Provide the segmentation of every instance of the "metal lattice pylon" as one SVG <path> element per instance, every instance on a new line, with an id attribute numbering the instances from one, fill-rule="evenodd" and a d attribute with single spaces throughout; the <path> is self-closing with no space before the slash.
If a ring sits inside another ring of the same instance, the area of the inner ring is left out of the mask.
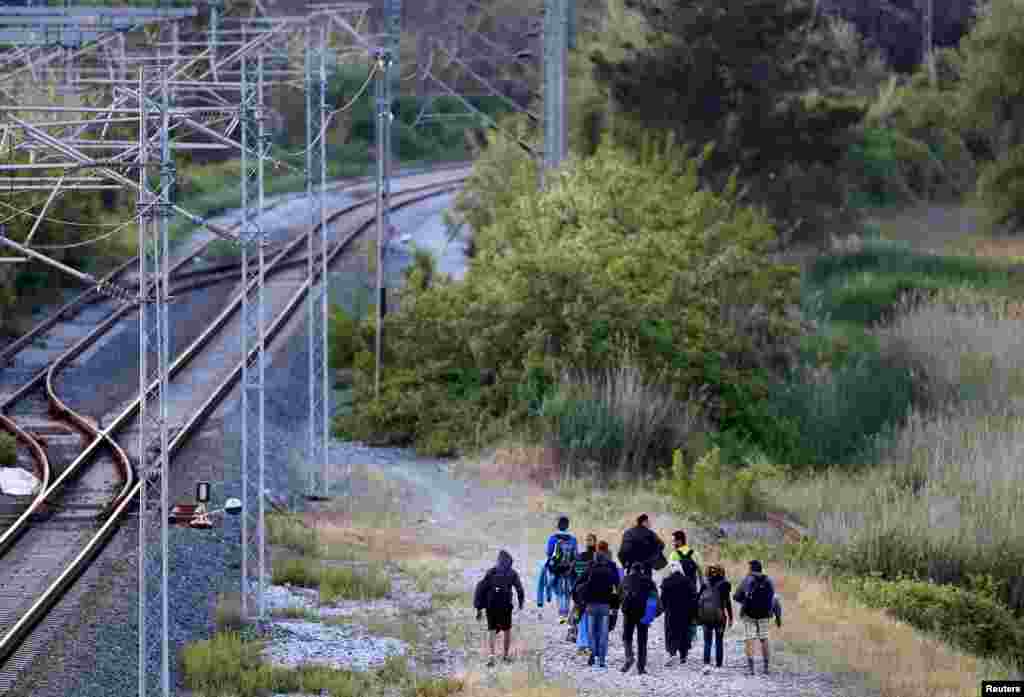
<path id="1" fill-rule="evenodd" d="M 258 220 L 264 201 L 264 162 L 267 146 L 264 130 L 263 57 L 261 53 L 255 59 L 243 58 L 241 72 L 242 89 L 240 118 L 242 146 L 241 170 L 242 216 L 240 234 L 242 251 L 243 305 L 241 333 L 243 364 L 242 379 L 241 448 L 242 468 L 242 615 L 248 619 L 252 586 L 249 575 L 255 561 L 257 566 L 256 598 L 257 616 L 261 621 L 265 619 L 265 465 L 265 295 L 264 291 L 266 239 Z M 254 405 L 256 418 L 255 439 L 250 434 Z M 255 281 L 254 293 L 247 290 L 251 281 Z M 253 269 L 253 252 L 257 263 Z"/>
<path id="2" fill-rule="evenodd" d="M 150 127 L 149 108 L 140 99 L 139 144 L 139 291 L 140 295 L 139 316 L 140 355 L 139 466 L 142 485 L 139 521 L 139 625 L 139 694 L 143 697 L 158 675 L 161 693 L 166 697 L 170 695 L 170 668 L 168 588 L 169 559 L 168 554 L 168 467 L 169 463 L 168 396 L 170 333 L 168 310 L 168 271 L 169 265 L 168 228 L 169 204 L 175 176 L 169 153 L 168 128 L 169 98 L 165 79 L 161 86 L 160 115 L 160 192 L 156 195 L 148 189 Z M 160 546 L 149 544 L 147 522 L 149 504 L 159 490 Z M 159 625 L 148 621 L 147 608 L 154 597 L 159 598 L 161 619 Z M 156 351 L 155 391 L 150 392 L 150 353 Z M 145 94 L 144 70 L 140 69 L 139 94 Z M 159 653 L 159 672 L 150 668 Z"/>
<path id="3" fill-rule="evenodd" d="M 311 230 L 321 229 L 319 235 L 312 234 L 308 237 L 307 254 L 307 270 L 310 286 L 307 302 L 309 330 L 308 339 L 309 365 L 309 436 L 308 463 L 311 468 L 321 466 L 321 493 L 326 498 L 331 494 L 328 467 L 328 377 L 326 369 L 328 321 L 327 226 L 324 192 L 327 177 L 326 132 L 328 114 L 326 103 L 326 27 L 319 26 L 314 50 L 313 28 L 307 29 L 305 58 L 306 88 L 306 179 L 307 195 L 311 202 Z"/>

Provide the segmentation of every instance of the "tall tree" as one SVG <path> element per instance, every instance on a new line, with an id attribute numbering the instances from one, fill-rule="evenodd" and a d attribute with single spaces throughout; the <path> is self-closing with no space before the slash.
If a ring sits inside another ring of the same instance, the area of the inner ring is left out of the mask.
<path id="1" fill-rule="evenodd" d="M 863 116 L 860 108 L 826 99 L 809 100 L 807 92 L 817 79 L 816 66 L 807 51 L 807 34 L 824 18 L 816 18 L 811 0 L 627 0 L 627 6 L 645 18 L 648 29 L 645 48 L 626 47 L 625 59 L 611 60 L 598 51 L 592 56 L 597 80 L 608 88 L 620 110 L 645 127 L 675 132 L 681 141 L 700 146 L 713 140 L 717 145 L 708 172 L 722 174 L 738 166 L 741 176 L 780 219 L 791 217 L 778 189 L 778 177 L 795 177 L 794 164 L 804 173 L 832 165 L 845 153 L 844 133 Z M 838 202 L 839 189 L 826 196 L 833 205 Z"/>

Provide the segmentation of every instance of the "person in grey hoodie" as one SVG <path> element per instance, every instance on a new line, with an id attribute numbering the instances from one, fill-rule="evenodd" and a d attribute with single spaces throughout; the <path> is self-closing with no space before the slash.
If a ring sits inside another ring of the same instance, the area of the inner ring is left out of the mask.
<path id="1" fill-rule="evenodd" d="M 765 675 L 769 672 L 769 647 L 768 643 L 770 618 L 774 616 L 777 626 L 781 627 L 782 608 L 780 598 L 776 593 L 771 579 L 764 574 L 760 560 L 751 560 L 750 565 L 750 573 L 742 582 L 732 598 L 741 605 L 740 617 L 743 623 L 745 640 L 745 652 L 747 657 L 749 674 L 753 675 L 755 671 L 754 644 L 759 640 L 761 644 Z"/>
<path id="2" fill-rule="evenodd" d="M 510 654 L 512 613 L 514 608 L 512 590 L 516 591 L 520 612 L 525 605 L 525 592 L 518 574 L 512 567 L 513 559 L 505 549 L 498 552 L 497 564 L 489 570 L 477 585 L 474 595 L 474 606 L 477 611 L 477 621 L 481 620 L 484 612 L 486 612 L 489 633 L 489 653 L 488 668 L 495 664 L 495 646 L 498 633 L 504 632 L 503 660 L 507 663 L 511 661 Z"/>

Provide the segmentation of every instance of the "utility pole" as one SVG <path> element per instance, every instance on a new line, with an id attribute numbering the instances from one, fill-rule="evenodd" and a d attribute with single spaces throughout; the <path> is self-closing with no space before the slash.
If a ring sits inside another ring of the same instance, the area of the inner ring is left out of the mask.
<path id="1" fill-rule="evenodd" d="M 310 380 L 309 385 L 309 461 L 311 468 L 321 464 L 321 498 L 328 498 L 330 489 L 327 454 L 329 404 L 328 377 L 325 363 L 328 354 L 327 269 L 327 232 L 324 188 L 326 184 L 326 120 L 328 116 L 326 102 L 326 26 L 320 25 L 317 50 L 313 46 L 313 26 L 308 27 L 306 33 L 306 147 L 307 195 L 311 202 L 311 234 L 320 228 L 319 243 L 319 280 L 317 280 L 317 235 L 310 234 L 307 245 L 307 270 L 310 286 L 307 302 L 309 331 L 308 342 Z M 311 494 L 316 490 L 311 486 Z"/>
<path id="2" fill-rule="evenodd" d="M 569 4 L 570 0 L 545 0 L 543 36 L 544 50 L 544 159 L 541 178 L 542 186 L 547 172 L 560 166 L 568 152 L 566 105 L 566 85 L 568 52 Z"/>
<path id="3" fill-rule="evenodd" d="M 384 243 L 385 227 L 387 223 L 386 178 L 386 165 L 387 133 L 390 129 L 390 91 L 389 72 L 391 57 L 389 51 L 381 50 L 376 55 L 378 76 L 375 85 L 377 112 L 377 131 L 376 135 L 378 164 L 377 171 L 377 235 L 376 278 L 377 298 L 376 309 L 375 364 L 375 399 L 379 399 L 382 350 L 384 289 L 383 285 Z"/>
<path id="4" fill-rule="evenodd" d="M 251 541 L 257 545 L 258 578 L 256 595 L 258 620 L 265 620 L 265 552 L 263 548 L 265 474 L 265 295 L 264 291 L 266 239 L 257 219 L 263 207 L 265 142 L 263 104 L 263 61 L 260 53 L 256 60 L 246 56 L 241 59 L 241 101 L 240 122 L 242 134 L 241 174 L 242 216 L 240 231 L 243 289 L 241 341 L 242 357 L 241 471 L 242 487 L 242 558 L 241 562 L 242 590 L 242 616 L 248 620 L 248 599 L 251 592 L 249 573 L 252 562 L 249 558 Z M 250 493 L 250 448 L 255 451 L 257 471 L 256 501 Z M 257 256 L 255 304 L 250 298 L 248 286 L 252 273 L 250 256 L 255 251 Z M 250 437 L 250 391 L 256 396 L 256 444 Z M 250 541 L 250 523 L 255 507 L 257 539 Z M 256 352 L 254 371 L 250 365 L 249 354 L 252 350 Z"/>
<path id="5" fill-rule="evenodd" d="M 923 4 L 922 51 L 922 57 L 927 67 L 930 84 L 933 88 L 937 85 L 937 72 L 934 58 L 933 39 L 933 26 L 934 0 L 922 0 Z"/>
<path id="6" fill-rule="evenodd" d="M 139 696 L 145 697 L 147 689 L 147 666 L 151 641 L 147 627 L 146 600 L 150 593 L 148 568 L 152 552 L 147 544 L 146 503 L 155 480 L 159 479 L 160 548 L 160 684 L 162 697 L 170 697 L 168 576 L 169 572 L 168 491 L 169 442 L 168 425 L 169 335 L 168 299 L 169 279 L 168 217 L 173 214 L 171 204 L 175 175 L 170 153 L 168 130 L 169 97 L 165 74 L 161 72 L 160 131 L 160 151 L 161 191 L 156 197 L 148 189 L 149 115 L 147 106 L 144 69 L 139 70 L 139 190 L 138 207 L 139 229 L 139 322 L 140 326 L 139 459 L 141 475 L 139 530 Z M 154 348 L 157 355 L 157 391 L 155 409 L 147 405 L 149 398 L 148 354 Z M 150 461 L 149 452 L 156 452 L 156 462 Z"/>

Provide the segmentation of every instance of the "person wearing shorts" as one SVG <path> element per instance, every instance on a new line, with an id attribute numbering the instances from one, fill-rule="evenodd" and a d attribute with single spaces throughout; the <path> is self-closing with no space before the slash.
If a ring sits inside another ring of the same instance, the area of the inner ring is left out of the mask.
<path id="1" fill-rule="evenodd" d="M 769 624 L 772 619 L 781 627 L 782 608 L 779 596 L 775 593 L 774 584 L 764 573 L 762 562 L 753 559 L 750 563 L 750 573 L 742 582 L 733 599 L 742 605 L 740 615 L 744 633 L 745 649 L 748 665 L 748 674 L 753 675 L 755 670 L 754 646 L 756 642 L 760 642 L 762 651 L 764 674 L 769 673 Z"/>

